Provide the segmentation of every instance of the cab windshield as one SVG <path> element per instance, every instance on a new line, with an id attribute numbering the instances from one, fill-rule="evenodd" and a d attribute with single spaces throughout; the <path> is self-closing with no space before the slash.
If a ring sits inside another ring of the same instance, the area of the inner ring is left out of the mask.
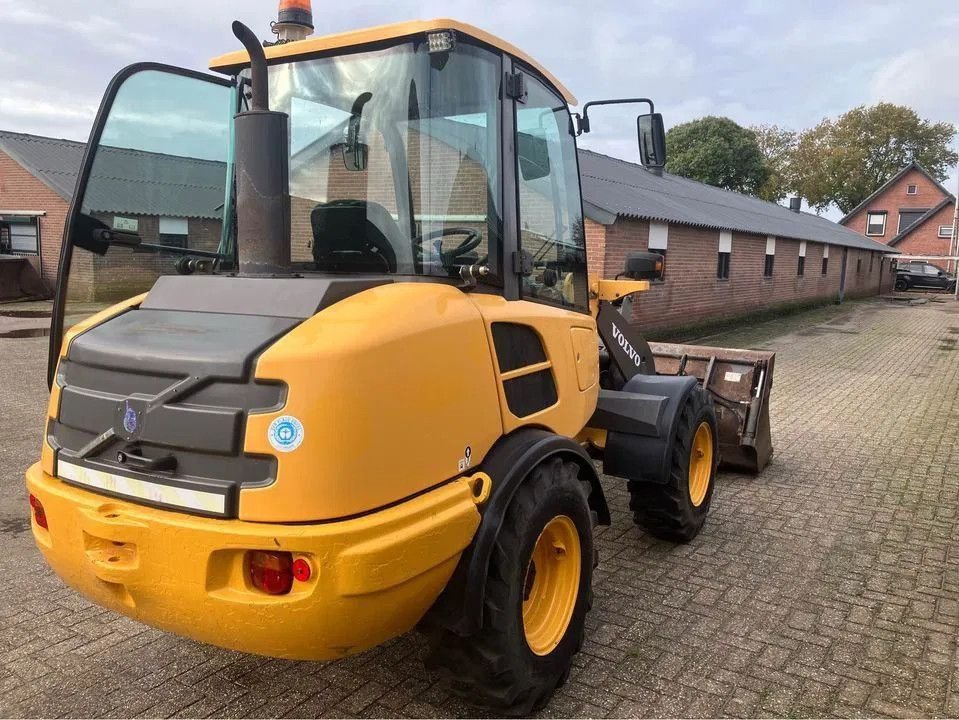
<path id="1" fill-rule="evenodd" d="M 270 68 L 270 107 L 290 116 L 291 257 L 297 269 L 330 272 L 361 272 L 450 276 L 461 265 L 497 265 L 500 233 L 498 148 L 499 144 L 498 96 L 500 57 L 481 48 L 461 42 L 452 53 L 430 54 L 423 39 L 380 50 L 276 65 Z"/>

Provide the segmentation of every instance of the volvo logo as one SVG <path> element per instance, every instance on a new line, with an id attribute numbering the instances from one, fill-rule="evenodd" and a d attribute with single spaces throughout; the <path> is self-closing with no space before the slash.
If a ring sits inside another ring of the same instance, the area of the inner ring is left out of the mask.
<path id="1" fill-rule="evenodd" d="M 642 357 L 633 347 L 625 337 L 620 329 L 616 325 L 615 323 L 611 323 L 613 336 L 616 341 L 619 345 L 626 353 L 630 360 L 638 367 L 640 367 L 643 361 Z"/>
<path id="2" fill-rule="evenodd" d="M 130 434 L 134 434 L 138 428 L 138 416 L 135 410 L 130 406 L 130 402 L 126 401 L 124 405 L 124 411 L 122 423 L 125 431 Z"/>

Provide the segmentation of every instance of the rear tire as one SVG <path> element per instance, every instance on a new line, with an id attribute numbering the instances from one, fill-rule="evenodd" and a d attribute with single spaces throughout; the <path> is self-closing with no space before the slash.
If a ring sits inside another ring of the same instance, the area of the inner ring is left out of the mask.
<path id="1" fill-rule="evenodd" d="M 595 518 L 587 503 L 590 483 L 579 480 L 577 464 L 552 457 L 536 467 L 516 492 L 507 511 L 490 562 L 483 604 L 483 624 L 478 632 L 465 638 L 441 627 L 429 628 L 430 653 L 425 664 L 445 677 L 451 690 L 470 704 L 484 706 L 501 715 L 524 716 L 543 707 L 568 676 L 574 654 L 582 647 L 585 616 L 591 605 L 591 583 L 594 560 L 592 529 Z"/>
<path id="2" fill-rule="evenodd" d="M 896 290 L 900 291 L 904 291 L 909 289 L 909 283 L 902 279 L 897 279 L 894 286 Z"/>
<path id="3" fill-rule="evenodd" d="M 634 522 L 657 538 L 677 542 L 687 542 L 697 535 L 704 524 L 712 498 L 718 464 L 718 440 L 716 416 L 711 397 L 701 386 L 696 386 L 689 394 L 682 409 L 673 441 L 669 474 L 665 484 L 658 479 L 644 478 L 629 480 L 630 508 L 634 514 Z"/>

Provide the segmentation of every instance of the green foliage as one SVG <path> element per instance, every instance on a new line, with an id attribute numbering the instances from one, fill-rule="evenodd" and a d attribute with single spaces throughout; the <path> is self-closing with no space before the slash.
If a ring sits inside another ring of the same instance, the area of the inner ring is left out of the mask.
<path id="1" fill-rule="evenodd" d="M 956 133 L 955 125 L 943 122 L 935 123 L 922 119 L 910 108 L 889 103 L 880 103 L 872 107 L 859 106 L 833 120 L 825 119 L 820 124 L 801 133 L 791 154 L 791 173 L 789 185 L 814 208 L 823 209 L 834 203 L 844 214 L 849 212 L 910 161 L 916 161 L 939 180 L 943 180 L 959 158 L 950 145 Z"/>
<path id="2" fill-rule="evenodd" d="M 725 117 L 708 116 L 672 127 L 666 134 L 667 152 L 666 171 L 711 185 L 749 194 L 757 194 L 767 181 L 770 173 L 754 133 Z"/>
<path id="3" fill-rule="evenodd" d="M 760 198 L 768 201 L 777 202 L 786 197 L 791 188 L 793 177 L 792 160 L 798 137 L 796 132 L 773 124 L 754 126 L 749 129 L 754 133 L 760 150 L 764 158 L 768 172 L 766 180 L 760 187 L 757 194 Z"/>

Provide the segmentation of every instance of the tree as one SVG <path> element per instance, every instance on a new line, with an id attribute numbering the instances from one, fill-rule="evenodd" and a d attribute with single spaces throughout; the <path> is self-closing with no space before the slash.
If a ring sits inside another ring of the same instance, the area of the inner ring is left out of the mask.
<path id="1" fill-rule="evenodd" d="M 724 117 L 708 116 L 672 127 L 666 134 L 667 150 L 667 170 L 672 173 L 711 185 L 755 195 L 768 179 L 769 171 L 753 132 Z"/>
<path id="2" fill-rule="evenodd" d="M 834 203 L 843 213 L 848 213 L 910 161 L 916 161 L 939 180 L 945 179 L 949 168 L 959 160 L 959 155 L 949 147 L 957 131 L 954 125 L 944 122 L 934 123 L 922 119 L 910 108 L 888 103 L 880 103 L 871 107 L 859 106 L 833 120 L 825 119 L 820 124 L 801 133 L 792 156 L 792 183 L 796 191 L 813 207 L 820 210 Z"/>
<path id="3" fill-rule="evenodd" d="M 750 128 L 756 137 L 759 148 L 764 158 L 768 172 L 767 178 L 756 194 L 764 200 L 775 202 L 781 200 L 791 191 L 793 183 L 792 157 L 797 143 L 797 132 L 774 125 L 754 126 Z"/>

